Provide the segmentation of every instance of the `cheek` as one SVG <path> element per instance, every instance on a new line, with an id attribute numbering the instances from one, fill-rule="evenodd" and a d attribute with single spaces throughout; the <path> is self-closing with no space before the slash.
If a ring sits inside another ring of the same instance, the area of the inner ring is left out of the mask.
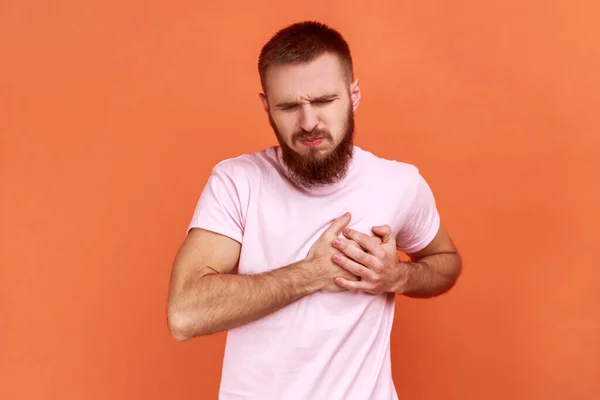
<path id="1" fill-rule="evenodd" d="M 336 107 L 336 109 L 329 113 L 326 117 L 325 124 L 326 122 L 327 127 L 336 140 L 339 140 L 343 134 L 345 128 L 347 117 L 347 111 L 340 107 Z"/>
<path id="2" fill-rule="evenodd" d="M 287 115 L 283 116 L 284 115 L 276 115 L 271 118 L 272 123 L 276 125 L 274 126 L 281 136 L 289 143 L 290 139 L 294 132 L 295 123 L 293 118 Z"/>

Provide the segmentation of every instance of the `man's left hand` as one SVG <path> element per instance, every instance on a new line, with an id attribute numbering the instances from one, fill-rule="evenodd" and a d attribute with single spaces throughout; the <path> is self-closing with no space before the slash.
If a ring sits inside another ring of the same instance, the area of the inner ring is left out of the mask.
<path id="1" fill-rule="evenodd" d="M 372 227 L 373 233 L 377 236 L 372 236 L 350 229 L 345 229 L 343 233 L 347 239 L 339 238 L 332 245 L 341 252 L 334 256 L 334 262 L 351 273 L 362 278 L 358 281 L 352 281 L 342 278 L 336 278 L 335 282 L 341 287 L 351 290 L 358 290 L 375 295 L 387 292 L 395 292 L 397 287 L 407 278 L 403 268 L 401 268 L 397 257 L 396 242 L 389 225 Z M 355 241 L 359 246 L 355 245 L 349 241 Z"/>

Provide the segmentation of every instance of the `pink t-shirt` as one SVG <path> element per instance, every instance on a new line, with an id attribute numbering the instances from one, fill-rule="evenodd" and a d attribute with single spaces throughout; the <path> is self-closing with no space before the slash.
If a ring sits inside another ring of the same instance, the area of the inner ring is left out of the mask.
<path id="1" fill-rule="evenodd" d="M 356 146 L 348 173 L 343 180 L 334 185 L 310 191 L 296 187 L 286 178 L 287 170 L 282 160 L 280 146 L 275 146 L 261 151 L 222 161 L 216 165 L 198 201 L 189 229 L 198 227 L 228 236 L 242 244 L 239 266 L 239 274 L 259 273 L 294 263 L 305 258 L 311 246 L 335 218 L 348 211 L 352 213 L 351 228 L 371 235 L 373 226 L 388 224 L 396 237 L 398 250 L 408 253 L 423 249 L 436 235 L 440 221 L 433 194 L 415 166 L 381 158 Z M 219 399 L 302 400 L 389 400 L 398 399 L 392 378 L 390 354 L 390 335 L 394 314 L 394 294 L 374 296 L 360 292 L 315 292 L 261 319 L 229 331 L 225 348 Z"/>

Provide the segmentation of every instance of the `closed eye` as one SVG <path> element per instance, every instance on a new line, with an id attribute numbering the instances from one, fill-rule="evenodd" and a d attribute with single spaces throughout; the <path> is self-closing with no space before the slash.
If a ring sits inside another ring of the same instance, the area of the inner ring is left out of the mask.
<path id="1" fill-rule="evenodd" d="M 332 102 L 336 99 L 319 99 L 321 100 L 316 100 L 312 101 L 312 104 L 321 105 L 327 104 Z"/>
<path id="2" fill-rule="evenodd" d="M 325 95 L 312 99 L 310 103 L 316 106 L 320 106 L 325 105 L 331 103 L 340 97 L 337 95 Z M 295 102 L 284 102 L 276 105 L 276 108 L 283 111 L 292 111 L 298 108 L 302 104 Z"/>
<path id="3" fill-rule="evenodd" d="M 299 107 L 300 105 L 300 103 L 294 102 L 284 102 L 277 104 L 275 107 L 280 110 L 286 111 L 293 110 Z"/>

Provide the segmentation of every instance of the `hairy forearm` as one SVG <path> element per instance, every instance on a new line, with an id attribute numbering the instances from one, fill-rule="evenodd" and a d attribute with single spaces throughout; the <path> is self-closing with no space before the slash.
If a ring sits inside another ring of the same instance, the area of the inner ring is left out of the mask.
<path id="1" fill-rule="evenodd" d="M 402 271 L 401 275 L 405 277 L 397 289 L 397 293 L 402 294 L 408 297 L 421 298 L 425 298 L 437 296 L 446 292 L 453 287 L 461 272 L 462 265 L 460 256 L 456 253 L 451 252 L 447 253 L 437 254 L 424 257 L 415 262 L 399 262 L 398 266 Z"/>
<path id="2" fill-rule="evenodd" d="M 252 322 L 277 310 L 319 289 L 315 284 L 315 279 L 308 273 L 306 262 L 301 262 L 260 274 L 252 275 L 226 274 L 212 274 L 203 276 L 187 284 L 183 291 L 178 302 L 177 310 L 173 312 L 175 323 L 179 326 L 178 335 L 181 340 L 231 329 Z"/>

